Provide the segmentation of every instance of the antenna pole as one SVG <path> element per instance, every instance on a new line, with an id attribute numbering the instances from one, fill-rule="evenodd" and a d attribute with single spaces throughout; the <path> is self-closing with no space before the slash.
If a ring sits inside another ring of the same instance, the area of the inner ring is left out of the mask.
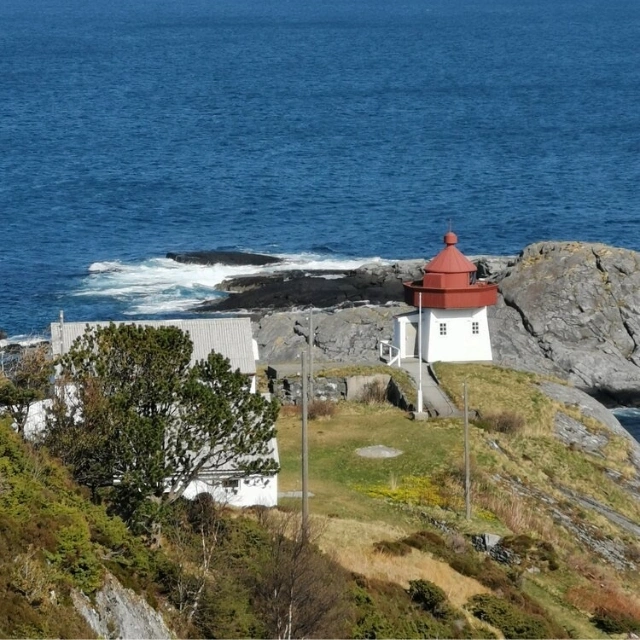
<path id="1" fill-rule="evenodd" d="M 470 470 L 470 457 L 469 434 L 468 405 L 467 383 L 466 380 L 463 384 L 464 412 L 464 454 L 465 476 L 465 501 L 466 519 L 471 520 L 471 493 Z"/>
<path id="2" fill-rule="evenodd" d="M 313 309 L 309 309 L 309 314 L 309 386 L 309 398 L 312 403 L 314 400 L 314 376 L 313 357 L 314 335 Z"/>
<path id="3" fill-rule="evenodd" d="M 419 294 L 419 315 L 418 338 L 418 365 L 419 369 L 418 374 L 418 395 L 417 408 L 419 414 L 423 413 L 423 392 L 422 369 L 422 291 Z"/>
<path id="4" fill-rule="evenodd" d="M 60 341 L 60 355 L 65 355 L 64 340 L 64 311 L 60 309 L 59 316 L 59 325 L 60 335 L 59 333 Z M 53 344 L 53 339 L 52 342 Z"/>
<path id="5" fill-rule="evenodd" d="M 307 386 L 308 378 L 308 373 L 306 369 L 305 355 L 304 350 L 301 354 L 302 399 L 302 449 L 301 453 L 302 461 L 302 537 L 306 542 L 308 535 L 308 520 L 309 516 L 308 499 L 308 435 L 307 431 L 308 411 L 308 390 Z"/>

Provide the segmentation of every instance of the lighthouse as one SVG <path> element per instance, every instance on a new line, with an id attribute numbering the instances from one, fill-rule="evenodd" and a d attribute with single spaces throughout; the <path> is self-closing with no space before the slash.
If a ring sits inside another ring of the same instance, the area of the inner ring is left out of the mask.
<path id="1" fill-rule="evenodd" d="M 406 303 L 416 308 L 413 312 L 394 318 L 394 337 L 393 341 L 400 358 L 419 358 L 427 362 L 443 361 L 448 362 L 492 361 L 492 350 L 487 315 L 487 307 L 496 303 L 498 286 L 476 280 L 476 266 L 457 249 L 457 236 L 450 231 L 444 235 L 445 248 L 425 266 L 422 280 L 403 283 Z"/>

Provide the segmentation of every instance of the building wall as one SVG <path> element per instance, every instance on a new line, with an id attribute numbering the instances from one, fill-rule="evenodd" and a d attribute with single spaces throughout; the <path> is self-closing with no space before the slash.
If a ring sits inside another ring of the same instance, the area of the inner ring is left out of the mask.
<path id="1" fill-rule="evenodd" d="M 492 361 L 492 354 L 486 307 L 470 309 L 422 309 L 422 359 L 429 362 L 443 361 L 448 362 L 481 361 Z M 415 328 L 418 324 L 419 312 L 410 313 L 394 318 L 394 345 L 400 349 L 402 358 L 416 357 L 418 338 L 415 334 L 415 352 L 413 349 Z M 442 335 L 440 331 L 440 324 L 446 325 L 446 334 Z M 477 333 L 474 333 L 474 322 L 476 324 Z"/>
<path id="2" fill-rule="evenodd" d="M 394 328 L 393 345 L 399 348 L 401 358 L 412 358 L 417 357 L 418 347 L 417 336 L 418 312 L 394 317 Z"/>
<path id="3" fill-rule="evenodd" d="M 423 330 L 426 337 L 423 341 L 423 359 L 429 362 L 443 361 L 448 362 L 481 361 L 492 361 L 492 354 L 486 307 L 476 309 L 430 309 L 423 313 Z"/>
<path id="4" fill-rule="evenodd" d="M 270 477 L 256 476 L 252 476 L 244 478 L 220 480 L 214 484 L 212 480 L 208 482 L 200 480 L 191 482 L 183 496 L 188 499 L 193 499 L 200 493 L 209 493 L 217 503 L 235 507 L 261 506 L 270 507 L 277 506 L 278 490 L 277 476 Z M 223 486 L 225 484 L 232 484 L 237 481 L 237 487 Z"/>

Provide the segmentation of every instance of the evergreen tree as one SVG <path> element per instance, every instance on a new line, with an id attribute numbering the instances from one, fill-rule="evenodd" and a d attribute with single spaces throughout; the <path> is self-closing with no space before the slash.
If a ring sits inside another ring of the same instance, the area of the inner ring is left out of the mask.
<path id="1" fill-rule="evenodd" d="M 113 486 L 114 502 L 119 512 L 130 521 L 146 521 L 156 527 L 163 506 L 176 501 L 204 468 L 220 469 L 231 463 L 240 475 L 277 473 L 277 465 L 270 455 L 269 441 L 274 437 L 278 405 L 250 392 L 250 379 L 238 370 L 232 371 L 228 360 L 213 351 L 206 360 L 189 367 L 193 347 L 189 337 L 177 328 L 111 324 L 107 327 L 86 330 L 60 362 L 60 384 L 48 422 L 46 444 L 71 467 L 77 480 L 90 487 Z"/>
<path id="2" fill-rule="evenodd" d="M 0 372 L 0 404 L 10 415 L 19 434 L 23 436 L 30 405 L 35 402 L 45 398 L 49 390 L 52 368 L 46 347 L 41 345 L 24 349 L 20 354 L 4 372 Z"/>

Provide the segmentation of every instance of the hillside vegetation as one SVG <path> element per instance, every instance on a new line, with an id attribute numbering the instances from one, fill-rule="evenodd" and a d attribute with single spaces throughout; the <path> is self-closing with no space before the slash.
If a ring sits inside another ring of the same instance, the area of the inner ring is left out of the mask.
<path id="1" fill-rule="evenodd" d="M 331 549 L 344 567 L 409 588 L 409 580 L 427 578 L 442 587 L 451 602 L 513 637 L 559 636 L 596 637 L 640 628 L 640 605 L 636 569 L 640 559 L 640 547 L 634 526 L 640 519 L 636 471 L 629 458 L 629 439 L 611 433 L 605 425 L 582 413 L 580 407 L 555 401 L 542 393 L 539 376 L 482 365 L 440 365 L 437 370 L 444 387 L 461 407 L 463 381 L 467 380 L 471 408 L 477 410 L 470 429 L 472 460 L 472 520 L 464 518 L 463 421 L 452 418 L 413 422 L 403 413 L 389 406 L 342 404 L 332 416 L 310 422 L 310 483 L 312 512 L 325 523 L 324 549 Z M 284 490 L 299 489 L 299 417 L 282 415 L 278 424 L 282 467 L 279 486 Z M 589 433 L 607 436 L 600 450 L 591 452 L 563 443 L 554 432 L 555 418 L 559 412 L 574 418 Z M 497 561 L 472 549 L 471 535 L 486 533 L 503 536 Z M 403 451 L 399 457 L 371 459 L 358 456 L 355 449 L 379 444 Z M 523 615 L 542 616 L 550 626 L 513 628 L 508 621 Z M 510 606 L 498 605 L 494 597 L 502 597 Z"/>
<path id="2" fill-rule="evenodd" d="M 180 500 L 164 515 L 162 548 L 151 550 L 127 529 L 122 520 L 109 514 L 104 506 L 93 504 L 60 464 L 22 440 L 3 419 L 0 423 L 0 636 L 10 638 L 39 637 L 97 637 L 74 606 L 74 592 L 94 598 L 111 575 L 144 597 L 159 610 L 177 637 L 298 637 L 403 637 L 448 636 L 487 637 L 481 625 L 469 625 L 465 613 L 438 600 L 438 605 L 424 601 L 424 592 L 436 587 L 426 580 L 417 581 L 413 593 L 390 580 L 366 578 L 319 551 L 317 533 L 312 526 L 310 543 L 300 539 L 300 520 L 294 512 L 250 510 L 243 513 L 215 506 L 206 495 L 192 502 Z M 100 613 L 107 618 L 107 635 L 118 634 L 116 604 Z"/>
<path id="3" fill-rule="evenodd" d="M 633 525 L 640 521 L 636 470 L 629 458 L 629 441 L 614 434 L 575 404 L 566 405 L 544 394 L 538 376 L 478 365 L 440 365 L 437 372 L 454 401 L 462 403 L 462 382 L 467 381 L 474 418 L 470 429 L 472 460 L 472 519 L 464 519 L 463 421 L 456 419 L 413 421 L 402 411 L 382 403 L 340 403 L 316 411 L 310 425 L 311 532 L 308 544 L 300 537 L 299 498 L 282 498 L 279 510 L 230 510 L 202 497 L 192 503 L 180 499 L 163 514 L 161 548 L 151 549 L 103 505 L 91 502 L 88 490 L 76 486 L 63 466 L 13 433 L 7 419 L 0 420 L 0 634 L 4 637 L 95 637 L 72 603 L 73 591 L 94 598 L 109 574 L 148 599 L 178 637 L 477 637 L 611 637 L 640 629 L 639 579 L 640 547 Z M 277 422 L 281 458 L 280 491 L 300 491 L 300 420 L 295 408 L 285 407 Z M 559 440 L 555 427 L 558 413 L 568 416 L 599 437 L 600 448 L 590 452 Z M 402 453 L 396 457 L 372 458 L 357 456 L 356 449 L 379 444 Z M 477 551 L 472 541 L 478 534 L 494 534 L 502 539 L 491 553 Z"/>

